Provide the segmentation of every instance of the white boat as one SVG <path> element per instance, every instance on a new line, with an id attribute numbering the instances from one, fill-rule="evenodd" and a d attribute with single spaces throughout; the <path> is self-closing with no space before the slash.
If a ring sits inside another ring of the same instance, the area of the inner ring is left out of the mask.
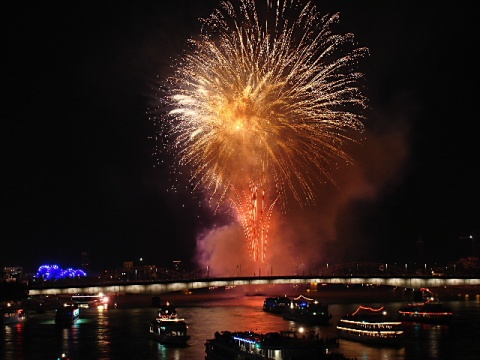
<path id="1" fill-rule="evenodd" d="M 359 306 L 354 313 L 343 316 L 338 322 L 337 329 L 339 338 L 376 345 L 391 346 L 402 346 L 403 342 L 404 333 L 401 321 L 394 321 L 386 312 L 383 307 L 375 308 Z"/>
<path id="2" fill-rule="evenodd" d="M 149 322 L 149 332 L 152 338 L 167 346 L 185 346 L 190 337 L 188 334 L 188 328 L 185 319 L 178 318 L 176 308 L 167 301 L 164 305 L 160 306 L 158 310 L 157 317 Z"/>
<path id="3" fill-rule="evenodd" d="M 24 309 L 20 308 L 16 308 L 6 307 L 8 308 L 1 309 L 2 321 L 4 325 L 16 324 L 19 323 L 24 322 L 27 318 L 27 314 Z"/>
<path id="4" fill-rule="evenodd" d="M 185 346 L 190 337 L 188 334 L 188 327 L 186 323 L 185 319 L 175 318 L 157 318 L 149 322 L 149 332 L 152 338 L 160 342 L 161 344 L 169 346 Z"/>
<path id="5" fill-rule="evenodd" d="M 177 312 L 175 307 L 173 306 L 167 301 L 165 305 L 160 306 L 158 310 L 158 314 L 157 318 L 166 319 L 176 319 L 177 317 Z"/>

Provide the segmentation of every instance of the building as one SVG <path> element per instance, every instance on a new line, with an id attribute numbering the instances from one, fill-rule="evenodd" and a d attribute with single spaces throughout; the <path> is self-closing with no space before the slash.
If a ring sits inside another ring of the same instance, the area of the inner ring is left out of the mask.
<path id="1" fill-rule="evenodd" d="M 4 267 L 3 270 L 3 279 L 1 280 L 10 281 L 20 281 L 23 275 L 23 267 Z"/>

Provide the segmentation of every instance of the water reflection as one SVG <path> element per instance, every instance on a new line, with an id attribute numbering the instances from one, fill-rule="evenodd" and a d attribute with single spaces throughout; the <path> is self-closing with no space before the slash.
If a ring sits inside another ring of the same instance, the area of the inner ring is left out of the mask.
<path id="1" fill-rule="evenodd" d="M 100 306 L 96 308 L 97 314 L 93 313 L 93 316 L 97 315 L 97 330 L 96 332 L 97 342 L 96 342 L 98 354 L 100 354 L 102 358 L 110 358 L 111 356 L 110 350 L 111 346 L 110 332 L 109 329 L 110 328 L 108 307 Z"/>
<path id="2" fill-rule="evenodd" d="M 213 337 L 215 331 L 241 331 L 250 330 L 263 333 L 273 331 L 297 329 L 302 325 L 262 311 L 263 297 L 245 297 L 244 298 L 212 303 L 196 304 L 190 307 L 177 307 L 179 317 L 186 318 L 191 337 L 186 348 L 168 348 L 151 339 L 148 334 L 148 323 L 156 314 L 156 308 L 120 309 L 82 309 L 80 320 L 72 326 L 64 328 L 56 327 L 51 313 L 33 315 L 24 323 L 2 327 L 2 342 L 0 359 L 5 360 L 27 359 L 31 360 L 57 359 L 63 353 L 70 358 L 78 360 L 87 359 L 129 359 L 196 360 L 205 358 L 205 340 Z M 406 343 L 404 348 L 379 348 L 341 339 L 338 351 L 349 357 L 365 360 L 444 359 L 478 360 L 478 340 L 480 336 L 480 301 L 450 302 L 455 312 L 453 325 L 444 325 L 410 324 L 405 327 Z M 359 304 L 333 304 L 329 307 L 333 317 L 330 326 L 304 326 L 306 330 L 317 331 L 323 338 L 336 337 L 336 324 L 341 316 L 356 309 Z M 386 305 L 390 312 L 404 304 L 394 303 Z M 375 308 L 379 304 L 368 304 Z"/>
<path id="3" fill-rule="evenodd" d="M 159 358 L 163 359 L 178 360 L 182 360 L 182 354 L 183 352 L 181 348 L 177 348 L 167 347 L 159 343 L 158 342 L 157 348 L 158 346 L 158 353 L 162 356 Z"/>

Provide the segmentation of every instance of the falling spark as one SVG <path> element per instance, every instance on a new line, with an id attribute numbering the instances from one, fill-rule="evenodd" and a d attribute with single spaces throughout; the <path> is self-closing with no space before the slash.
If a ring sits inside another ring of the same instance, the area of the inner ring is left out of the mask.
<path id="1" fill-rule="evenodd" d="M 216 206 L 226 201 L 233 205 L 239 221 L 243 224 L 252 255 L 258 258 L 263 250 L 251 248 L 266 245 L 266 239 L 259 241 L 259 236 L 266 233 L 269 219 L 277 200 L 285 211 L 290 194 L 301 205 L 315 203 L 315 187 L 327 181 L 334 181 L 333 173 L 340 160 L 348 163 L 353 161 L 345 150 L 345 144 L 354 140 L 352 133 L 363 131 L 361 110 L 367 105 L 360 88 L 361 73 L 355 71 L 358 61 L 368 53 L 367 48 L 355 47 L 352 34 L 336 35 L 331 28 L 339 21 L 339 13 L 321 16 L 311 1 L 291 0 L 239 0 L 238 2 L 226 1 L 207 18 L 201 19 L 202 30 L 198 38 L 189 40 L 190 48 L 177 64 L 174 76 L 169 79 L 168 93 L 165 99 L 170 110 L 167 115 L 168 136 L 181 164 L 187 166 L 193 171 L 190 180 L 194 188 L 201 188 L 218 199 Z M 250 193 L 250 205 L 246 207 L 237 195 L 243 193 Z M 258 194 L 262 196 L 262 206 L 258 208 Z"/>

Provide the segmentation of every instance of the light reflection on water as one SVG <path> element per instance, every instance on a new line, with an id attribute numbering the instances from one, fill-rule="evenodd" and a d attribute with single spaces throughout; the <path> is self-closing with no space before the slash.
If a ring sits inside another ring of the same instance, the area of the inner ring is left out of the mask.
<path id="1" fill-rule="evenodd" d="M 50 312 L 31 316 L 25 323 L 4 327 L 1 338 L 0 359 L 10 360 L 25 359 L 57 360 L 63 353 L 71 359 L 140 359 L 195 360 L 204 359 L 205 340 L 212 337 L 215 331 L 239 331 L 250 330 L 263 333 L 298 328 L 300 324 L 285 320 L 280 316 L 266 313 L 262 311 L 264 297 L 252 296 L 206 303 L 177 309 L 180 316 L 187 320 L 191 337 L 186 348 L 168 348 L 148 338 L 148 321 L 156 316 L 156 308 L 115 309 L 81 309 L 81 318 L 72 327 L 58 328 L 53 321 L 54 314 Z M 480 332 L 480 301 L 446 302 L 454 310 L 455 316 L 452 326 L 411 324 L 405 327 L 405 347 L 398 349 L 374 347 L 341 339 L 338 351 L 349 357 L 365 360 L 428 359 L 453 359 L 478 360 Z M 336 337 L 336 324 L 342 315 L 353 312 L 359 304 L 333 304 L 329 306 L 333 317 L 330 326 L 304 326 L 308 330 L 319 332 L 322 337 Z M 403 305 L 403 303 L 390 303 L 385 306 L 391 313 Z M 367 305 L 374 307 L 385 305 L 372 303 Z"/>

